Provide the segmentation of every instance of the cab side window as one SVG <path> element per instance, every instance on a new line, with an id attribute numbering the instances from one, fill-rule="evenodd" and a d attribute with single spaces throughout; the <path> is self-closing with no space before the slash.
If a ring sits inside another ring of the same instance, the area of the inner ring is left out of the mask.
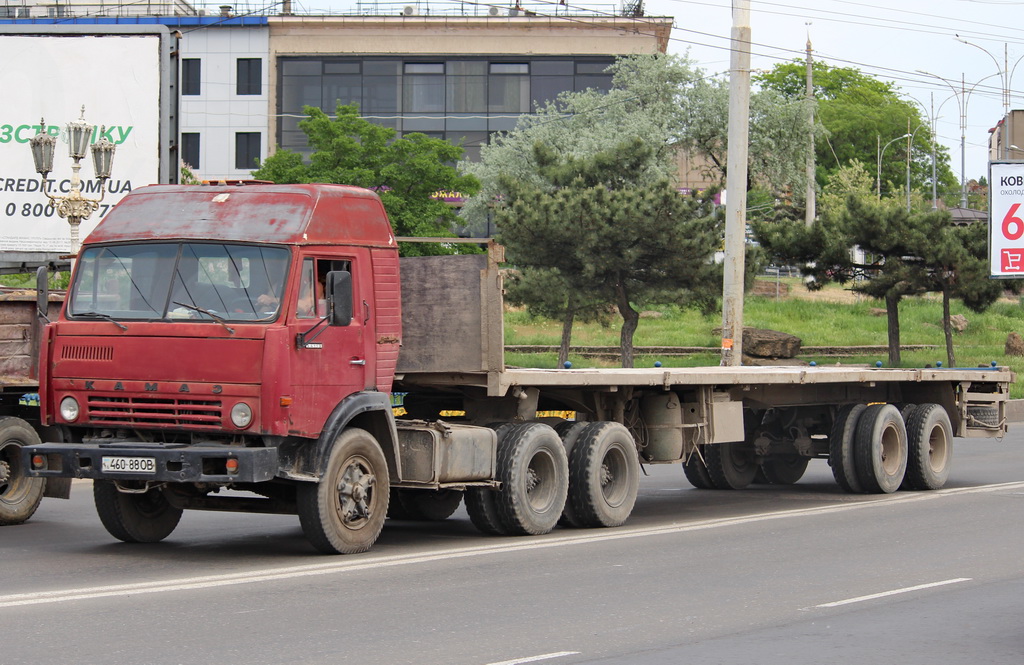
<path id="1" fill-rule="evenodd" d="M 326 315 L 326 300 L 325 287 L 327 274 L 332 271 L 351 271 L 351 262 L 347 260 L 305 258 L 302 264 L 299 285 L 299 294 L 296 310 L 296 318 L 319 318 Z"/>

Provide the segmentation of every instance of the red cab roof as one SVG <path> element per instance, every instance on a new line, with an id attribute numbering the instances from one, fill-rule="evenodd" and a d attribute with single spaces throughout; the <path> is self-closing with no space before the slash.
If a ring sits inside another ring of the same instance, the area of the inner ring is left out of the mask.
<path id="1" fill-rule="evenodd" d="M 145 240 L 202 240 L 299 244 L 348 244 L 395 247 L 395 240 L 381 201 L 375 193 L 361 188 L 328 184 L 292 184 L 284 185 L 207 186 L 191 185 L 156 185 L 139 188 L 127 195 L 110 211 L 86 239 L 85 243 L 100 243 Z"/>

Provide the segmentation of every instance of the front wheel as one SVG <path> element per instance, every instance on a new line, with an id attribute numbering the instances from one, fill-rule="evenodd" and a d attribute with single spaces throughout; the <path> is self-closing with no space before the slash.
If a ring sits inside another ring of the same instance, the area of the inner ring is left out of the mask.
<path id="1" fill-rule="evenodd" d="M 368 551 L 380 534 L 387 514 L 389 498 L 389 476 L 385 458 L 376 439 L 364 429 L 350 428 L 339 434 L 331 449 L 326 470 L 318 483 L 301 483 L 297 492 L 297 510 L 304 535 L 317 550 L 329 554 L 347 554 Z"/>
<path id="2" fill-rule="evenodd" d="M 25 477 L 21 458 L 22 446 L 40 444 L 40 438 L 33 428 L 24 420 L 14 417 L 0 418 L 0 525 L 14 525 L 27 521 L 36 511 L 43 496 L 45 485 L 45 479 Z"/>
<path id="3" fill-rule="evenodd" d="M 153 488 L 143 491 L 127 493 L 120 491 L 113 481 L 95 480 L 93 488 L 94 500 L 98 516 L 106 530 L 117 539 L 130 543 L 153 543 L 161 541 L 173 532 L 180 520 L 183 511 L 170 503 L 161 488 Z"/>

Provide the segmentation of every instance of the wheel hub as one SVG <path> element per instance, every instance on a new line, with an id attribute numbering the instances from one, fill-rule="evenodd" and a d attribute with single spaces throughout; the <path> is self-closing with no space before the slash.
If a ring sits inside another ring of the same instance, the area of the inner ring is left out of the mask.
<path id="1" fill-rule="evenodd" d="M 358 464 L 353 463 L 347 467 L 339 482 L 338 489 L 342 517 L 347 522 L 355 522 L 368 519 L 371 513 L 372 493 L 372 488 L 375 482 L 373 474 L 368 473 Z"/>
<path id="2" fill-rule="evenodd" d="M 526 486 L 527 492 L 533 491 L 540 482 L 539 476 L 534 469 L 530 468 L 527 473 L 526 482 Z"/>
<path id="3" fill-rule="evenodd" d="M 0 460 L 0 486 L 8 483 L 11 477 L 11 468 L 9 463 L 4 460 Z"/>
<path id="4" fill-rule="evenodd" d="M 600 482 L 602 487 L 606 487 L 608 485 L 614 480 L 614 476 L 611 470 L 607 464 L 602 464 L 600 474 Z"/>

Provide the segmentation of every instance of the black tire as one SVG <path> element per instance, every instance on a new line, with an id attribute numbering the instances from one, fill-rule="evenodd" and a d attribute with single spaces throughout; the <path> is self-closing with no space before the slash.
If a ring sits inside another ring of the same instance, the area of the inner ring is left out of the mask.
<path id="1" fill-rule="evenodd" d="M 867 407 L 858 421 L 854 442 L 854 453 L 857 476 L 864 490 L 868 493 L 891 493 L 899 489 L 906 471 L 908 454 L 907 433 L 905 424 L 899 410 L 895 406 L 888 404 L 875 404 Z"/>
<path id="2" fill-rule="evenodd" d="M 980 406 L 972 405 L 967 407 L 968 426 L 974 424 L 984 426 L 991 428 L 999 428 L 999 411 L 997 407 Z"/>
<path id="3" fill-rule="evenodd" d="M 297 510 L 304 535 L 318 551 L 329 554 L 347 554 L 363 552 L 370 549 L 380 534 L 386 517 L 390 490 L 387 463 L 378 442 L 369 432 L 358 428 L 350 428 L 343 431 L 336 439 L 330 451 L 326 470 L 318 483 L 300 483 L 297 489 Z"/>
<path id="4" fill-rule="evenodd" d="M 113 537 L 128 543 L 155 543 L 161 541 L 171 534 L 179 523 L 183 511 L 169 502 L 161 488 L 152 488 L 143 493 L 127 493 L 119 491 L 113 481 L 95 480 L 93 486 L 94 503 L 99 517 L 104 527 Z"/>
<path id="5" fill-rule="evenodd" d="M 613 422 L 594 422 L 587 425 L 580 433 L 573 447 L 568 461 L 569 477 L 569 489 L 566 504 L 572 504 L 572 511 L 581 527 L 614 527 L 623 524 L 628 518 L 635 504 L 639 486 L 640 468 L 633 437 L 623 425 Z"/>
<path id="6" fill-rule="evenodd" d="M 783 485 L 791 485 L 796 483 L 803 477 L 809 462 L 809 458 L 798 454 L 774 454 L 766 457 L 762 462 L 760 469 L 764 476 L 770 484 Z"/>
<path id="7" fill-rule="evenodd" d="M 572 450 L 582 431 L 591 423 L 586 422 L 572 421 L 564 421 L 555 425 L 554 429 L 561 439 L 566 452 L 567 458 L 571 460 Z M 574 508 L 571 501 L 567 499 L 560 518 L 558 524 L 562 526 L 580 528 L 584 526 L 578 519 Z M 570 476 L 570 492 L 572 482 Z"/>
<path id="8" fill-rule="evenodd" d="M 21 456 L 23 446 L 40 444 L 40 438 L 33 428 L 24 420 L 14 417 L 0 418 L 0 526 L 20 524 L 28 520 L 36 511 L 43 496 L 46 480 L 39 478 L 29 478 L 25 477 Z"/>
<path id="9" fill-rule="evenodd" d="M 697 451 L 692 452 L 688 458 L 682 463 L 684 474 L 688 481 L 696 488 L 705 490 L 716 489 L 715 485 L 708 470 L 705 460 L 702 456 L 707 448 L 701 446 L 699 455 Z"/>
<path id="10" fill-rule="evenodd" d="M 568 463 L 562 441 L 550 426 L 539 423 L 526 423 L 512 427 L 498 443 L 497 475 L 502 485 L 495 497 L 499 516 L 506 532 L 512 535 L 537 535 L 551 532 L 563 512 L 568 490 Z"/>
<path id="11" fill-rule="evenodd" d="M 500 517 L 496 502 L 496 491 L 486 488 L 470 487 L 466 489 L 464 499 L 467 511 L 471 521 L 478 530 L 487 535 L 508 535 Z M 511 423 L 498 423 L 487 425 L 496 431 L 499 448 L 504 437 L 515 425 Z"/>
<path id="12" fill-rule="evenodd" d="M 835 417 L 829 438 L 829 464 L 836 482 L 844 491 L 852 493 L 862 493 L 863 489 L 857 474 L 854 458 L 854 441 L 857 423 L 867 406 L 863 404 L 847 404 L 839 408 Z"/>
<path id="13" fill-rule="evenodd" d="M 752 444 L 745 442 L 735 442 L 709 445 L 705 445 L 704 452 L 710 477 L 716 489 L 742 489 L 746 487 L 753 481 L 758 469 L 756 458 Z"/>
<path id="14" fill-rule="evenodd" d="M 452 489 L 429 490 L 407 489 L 396 489 L 397 502 L 402 508 L 406 519 L 421 521 L 443 521 L 452 515 L 458 508 L 462 502 L 463 494 L 462 490 Z M 389 517 L 396 501 L 393 496 L 389 510 Z"/>
<path id="15" fill-rule="evenodd" d="M 951 466 L 953 445 L 953 435 L 950 420 L 944 408 L 936 404 L 923 404 L 916 407 L 908 415 L 906 422 L 908 442 L 908 462 L 903 487 L 912 490 L 933 490 L 942 488 L 948 479 Z"/>

